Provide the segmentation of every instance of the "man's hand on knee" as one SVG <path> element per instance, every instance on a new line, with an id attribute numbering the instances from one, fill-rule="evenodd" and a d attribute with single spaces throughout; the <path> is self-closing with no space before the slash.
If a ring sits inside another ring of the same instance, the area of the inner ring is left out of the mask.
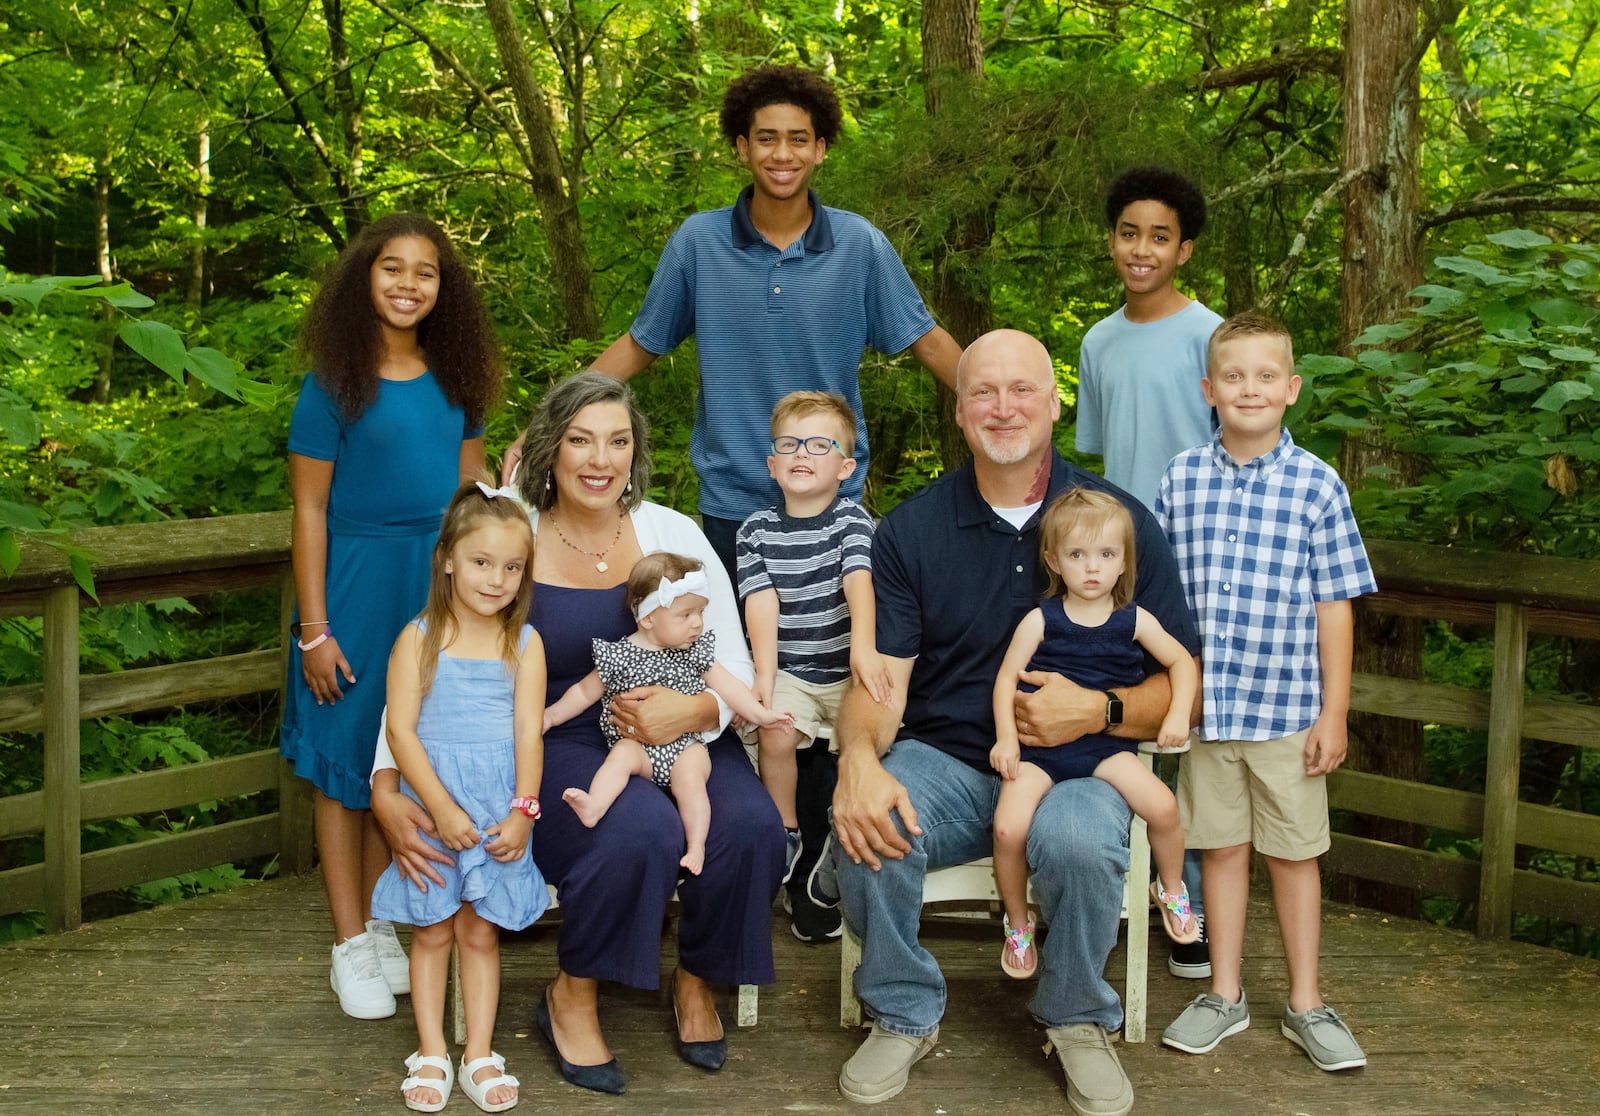
<path id="1" fill-rule="evenodd" d="M 876 759 L 840 762 L 838 781 L 834 794 L 833 825 L 840 847 L 853 862 L 866 864 L 874 870 L 881 868 L 881 858 L 901 859 L 912 847 L 895 824 L 893 814 L 897 812 L 906 831 L 913 835 L 922 835 L 916 812 L 903 785 L 891 776 Z"/>

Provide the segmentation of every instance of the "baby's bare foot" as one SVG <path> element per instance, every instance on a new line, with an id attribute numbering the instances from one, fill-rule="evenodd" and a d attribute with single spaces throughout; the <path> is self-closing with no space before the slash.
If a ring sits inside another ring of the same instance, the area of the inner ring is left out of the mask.
<path id="1" fill-rule="evenodd" d="M 698 876 L 702 872 L 705 854 L 704 846 L 689 848 L 685 855 L 680 861 L 680 866 L 686 869 L 692 874 Z"/>
<path id="2" fill-rule="evenodd" d="M 593 828 L 604 814 L 604 810 L 599 810 L 592 802 L 588 793 L 580 788 L 568 788 L 563 793 L 562 798 L 571 807 L 585 827 Z"/>

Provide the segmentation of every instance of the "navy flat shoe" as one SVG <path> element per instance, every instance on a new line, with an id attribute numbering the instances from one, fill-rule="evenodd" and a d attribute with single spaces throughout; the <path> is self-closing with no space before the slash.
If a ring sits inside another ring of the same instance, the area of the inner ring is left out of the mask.
<path id="1" fill-rule="evenodd" d="M 557 1059 L 561 1074 L 565 1081 L 577 1087 L 608 1094 L 621 1095 L 626 1092 L 626 1079 L 615 1056 L 606 1063 L 595 1065 L 576 1065 L 570 1062 L 561 1054 L 554 1037 L 549 1006 L 549 992 L 548 987 L 536 1010 L 535 1019 L 538 1028 L 548 1042 Z"/>
<path id="2" fill-rule="evenodd" d="M 724 1066 L 727 1055 L 726 1035 L 716 1040 L 688 1041 L 681 1038 L 681 1025 L 678 1018 L 674 981 L 671 991 L 674 1013 L 675 1026 L 678 1030 L 677 1047 L 680 1058 L 690 1065 L 712 1072 L 718 1071 Z"/>

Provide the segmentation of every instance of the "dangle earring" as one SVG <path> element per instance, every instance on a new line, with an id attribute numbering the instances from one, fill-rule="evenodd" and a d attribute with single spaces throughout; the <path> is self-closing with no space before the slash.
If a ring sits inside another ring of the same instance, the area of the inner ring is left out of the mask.
<path id="1" fill-rule="evenodd" d="M 547 494 L 553 490 L 553 469 L 547 469 L 546 482 L 544 487 Z"/>
<path id="2" fill-rule="evenodd" d="M 624 500 L 630 498 L 633 491 L 633 486 L 631 478 L 626 484 L 622 494 Z"/>

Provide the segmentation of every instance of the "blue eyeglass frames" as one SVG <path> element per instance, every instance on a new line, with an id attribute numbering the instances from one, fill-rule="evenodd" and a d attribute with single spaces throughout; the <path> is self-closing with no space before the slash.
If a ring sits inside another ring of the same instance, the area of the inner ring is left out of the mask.
<path id="1" fill-rule="evenodd" d="M 772 440 L 771 445 L 772 451 L 778 455 L 793 455 L 803 446 L 808 454 L 815 456 L 823 456 L 836 449 L 843 455 L 843 449 L 836 440 L 823 436 L 816 436 L 801 438 L 790 436 L 780 436 Z"/>

